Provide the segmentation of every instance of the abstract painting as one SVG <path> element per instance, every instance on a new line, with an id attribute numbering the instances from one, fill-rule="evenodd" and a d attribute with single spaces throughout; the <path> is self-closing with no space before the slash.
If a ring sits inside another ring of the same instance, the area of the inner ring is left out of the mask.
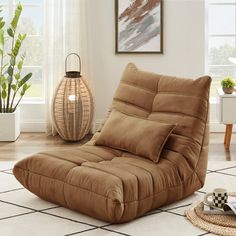
<path id="1" fill-rule="evenodd" d="M 163 32 L 162 25 L 162 0 L 116 0 L 116 53 L 163 53 L 162 36 Z"/>

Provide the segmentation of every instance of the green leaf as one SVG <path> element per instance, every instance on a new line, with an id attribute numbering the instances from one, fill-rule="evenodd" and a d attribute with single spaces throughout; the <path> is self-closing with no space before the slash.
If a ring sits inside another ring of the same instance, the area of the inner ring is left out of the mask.
<path id="1" fill-rule="evenodd" d="M 8 75 L 11 77 L 13 76 L 13 67 L 11 66 L 9 66 L 7 70 Z"/>
<path id="2" fill-rule="evenodd" d="M 0 79 L 1 79 L 0 82 L 0 84 L 3 84 L 6 80 L 6 79 L 4 75 L 2 75 Z"/>
<path id="3" fill-rule="evenodd" d="M 19 61 L 17 66 L 19 71 L 21 71 L 23 64 L 23 60 L 21 60 Z"/>
<path id="4" fill-rule="evenodd" d="M 0 29 L 2 29 L 4 27 L 5 23 L 4 21 L 0 21 Z"/>
<path id="5" fill-rule="evenodd" d="M 27 87 L 27 84 L 24 84 L 23 86 L 23 90 L 26 91 Z"/>
<path id="6" fill-rule="evenodd" d="M 4 44 L 4 32 L 1 28 L 0 31 L 0 44 L 2 48 Z"/>
<path id="7" fill-rule="evenodd" d="M 20 93 L 20 96 L 23 97 L 25 93 L 26 92 L 22 90 Z"/>
<path id="8" fill-rule="evenodd" d="M 21 42 L 18 38 L 16 41 L 12 52 L 15 57 L 18 55 L 19 50 L 21 46 Z"/>
<path id="9" fill-rule="evenodd" d="M 9 64 L 5 64 L 6 65 L 3 65 L 2 69 L 4 72 L 4 70 L 8 65 Z"/>
<path id="10" fill-rule="evenodd" d="M 18 84 L 18 88 L 19 88 L 25 84 L 32 76 L 32 73 L 28 73 L 27 75 L 20 80 Z"/>
<path id="11" fill-rule="evenodd" d="M 10 27 L 9 29 L 8 27 L 7 32 L 10 37 L 14 37 L 14 33 L 12 29 Z"/>
<path id="12" fill-rule="evenodd" d="M 14 30 L 15 31 L 17 27 L 20 15 L 21 15 L 22 7 L 20 3 L 16 6 L 18 7 L 16 8 L 14 16 L 11 22 L 11 25 Z"/>
<path id="13" fill-rule="evenodd" d="M 2 93 L 2 98 L 5 99 L 6 99 L 7 95 L 6 90 L 3 90 Z"/>
<path id="14" fill-rule="evenodd" d="M 22 41 L 26 38 L 27 34 L 24 34 L 22 37 Z"/>
<path id="15" fill-rule="evenodd" d="M 11 57 L 10 61 L 10 65 L 13 66 L 15 65 L 15 58 L 13 57 Z"/>
<path id="16" fill-rule="evenodd" d="M 8 76 L 7 79 L 6 79 L 8 84 L 11 84 L 13 79 L 12 76 Z"/>
<path id="17" fill-rule="evenodd" d="M 15 91 L 17 90 L 17 86 L 14 84 L 10 86 L 12 87 L 11 88 Z"/>
<path id="18" fill-rule="evenodd" d="M 25 92 L 29 89 L 31 85 L 29 85 L 25 84 L 22 89 L 20 95 L 23 96 L 24 96 Z"/>
<path id="19" fill-rule="evenodd" d="M 24 84 L 24 85 L 21 92 L 21 96 L 24 96 L 25 92 L 32 86 L 30 85 Z"/>
<path id="20" fill-rule="evenodd" d="M 18 34 L 18 38 L 21 42 L 26 38 L 26 34 L 20 35 L 22 34 Z"/>
<path id="21" fill-rule="evenodd" d="M 2 89 L 5 90 L 6 90 L 7 86 L 5 82 L 3 82 L 2 85 Z"/>
<path id="22" fill-rule="evenodd" d="M 21 12 L 23 8 L 22 7 L 21 3 L 19 2 L 17 6 L 17 10 L 18 8 Z"/>
<path id="23" fill-rule="evenodd" d="M 18 81 L 20 78 L 20 73 L 18 73 L 14 75 L 15 79 Z"/>
<path id="24" fill-rule="evenodd" d="M 227 88 L 234 87 L 236 84 L 236 83 L 231 76 L 228 76 L 224 78 L 221 82 L 221 84 L 223 88 Z"/>

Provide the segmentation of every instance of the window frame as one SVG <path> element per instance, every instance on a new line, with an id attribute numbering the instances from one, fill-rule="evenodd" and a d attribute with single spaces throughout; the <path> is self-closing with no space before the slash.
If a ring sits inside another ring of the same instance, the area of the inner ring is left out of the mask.
<path id="1" fill-rule="evenodd" d="M 224 38 L 230 37 L 234 37 L 234 46 L 236 50 L 236 0 L 233 1 L 235 2 L 223 2 L 225 0 L 222 0 L 222 2 L 211 2 L 210 0 L 207 0 L 205 8 L 206 12 L 205 17 L 206 15 L 205 26 L 205 39 L 206 37 L 205 44 L 206 49 L 205 52 L 205 71 L 207 74 L 211 74 L 209 72 L 211 67 L 234 67 L 234 71 L 236 66 L 229 62 L 230 63 L 222 65 L 220 64 L 216 65 L 212 64 L 209 63 L 209 39 L 212 37 L 226 37 Z M 208 30 L 209 24 L 209 8 L 212 6 L 228 6 L 226 5 L 234 6 L 235 10 L 234 19 L 235 21 L 235 25 L 234 34 L 209 34 Z M 217 103 L 216 97 L 210 97 L 210 103 L 215 104 Z M 214 81 L 214 78 L 211 79 Z"/>

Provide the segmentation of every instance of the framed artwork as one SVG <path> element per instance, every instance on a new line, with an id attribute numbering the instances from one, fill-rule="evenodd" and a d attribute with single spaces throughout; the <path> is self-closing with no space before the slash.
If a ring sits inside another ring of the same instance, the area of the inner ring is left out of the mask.
<path id="1" fill-rule="evenodd" d="M 115 6 L 116 28 L 116 53 L 163 53 L 163 25 L 162 23 L 163 19 L 162 6 L 162 0 L 115 0 Z"/>

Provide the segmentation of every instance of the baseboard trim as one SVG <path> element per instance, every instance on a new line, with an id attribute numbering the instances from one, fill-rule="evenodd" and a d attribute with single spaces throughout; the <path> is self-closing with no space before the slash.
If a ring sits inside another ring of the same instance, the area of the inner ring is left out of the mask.
<path id="1" fill-rule="evenodd" d="M 46 132 L 46 122 L 38 121 L 24 121 L 22 122 L 21 123 L 21 131 L 24 132 Z M 225 126 L 224 124 L 220 124 L 216 121 L 211 121 L 210 124 L 210 132 L 225 132 Z M 93 127 L 92 126 L 92 131 L 94 132 L 100 128 L 103 121 L 103 120 L 100 119 L 95 121 Z M 233 132 L 236 132 L 236 124 L 234 128 L 233 127 Z"/>
<path id="2" fill-rule="evenodd" d="M 96 131 L 100 129 L 102 124 L 104 120 L 98 119 L 100 120 L 96 120 L 94 123 L 94 131 Z"/>
<path id="3" fill-rule="evenodd" d="M 210 132 L 223 132 L 221 133 L 225 132 L 225 125 L 223 124 L 221 124 L 217 121 L 211 121 L 210 124 Z M 94 125 L 94 129 L 97 130 L 100 126 L 101 128 L 102 121 L 104 120 L 97 120 Z M 233 126 L 233 132 L 236 132 L 236 124 L 234 128 Z"/>
<path id="4" fill-rule="evenodd" d="M 21 123 L 21 131 L 24 132 L 46 132 L 46 122 L 36 121 L 24 121 L 22 122 Z"/>

